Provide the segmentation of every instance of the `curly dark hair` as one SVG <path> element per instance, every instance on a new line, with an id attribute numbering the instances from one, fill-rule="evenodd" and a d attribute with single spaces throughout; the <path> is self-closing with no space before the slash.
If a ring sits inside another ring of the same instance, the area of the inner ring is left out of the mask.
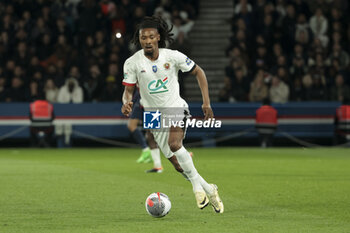
<path id="1" fill-rule="evenodd" d="M 132 40 L 132 43 L 139 46 L 139 33 L 140 29 L 149 28 L 153 28 L 157 29 L 159 34 L 160 34 L 160 40 L 158 43 L 159 48 L 165 48 L 166 46 L 166 40 L 170 44 L 175 40 L 172 38 L 173 34 L 171 31 L 173 27 L 173 25 L 171 25 L 170 29 L 169 27 L 165 20 L 164 21 L 161 17 L 153 16 L 146 16 L 142 21 L 140 24 L 138 24 Z"/>

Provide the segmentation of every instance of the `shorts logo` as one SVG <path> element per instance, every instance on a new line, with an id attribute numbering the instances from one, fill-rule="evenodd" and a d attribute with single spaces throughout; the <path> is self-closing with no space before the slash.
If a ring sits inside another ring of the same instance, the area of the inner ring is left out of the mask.
<path id="1" fill-rule="evenodd" d="M 143 117 L 143 128 L 146 129 L 160 129 L 161 127 L 161 114 L 158 109 L 156 112 L 152 111 L 145 111 Z"/>
<path id="2" fill-rule="evenodd" d="M 154 94 L 161 93 L 169 91 L 166 86 L 166 85 L 168 82 L 168 77 L 166 77 L 166 78 L 162 80 L 160 79 L 156 80 L 152 80 L 148 85 L 149 92 L 150 94 Z"/>
<path id="3" fill-rule="evenodd" d="M 165 69 L 169 69 L 170 68 L 170 64 L 169 63 L 165 63 L 164 66 Z"/>
<path id="4" fill-rule="evenodd" d="M 190 65 L 192 62 L 192 60 L 187 57 L 185 61 L 187 65 Z"/>
<path id="5" fill-rule="evenodd" d="M 153 72 L 156 73 L 157 71 L 157 67 L 158 66 L 154 65 L 152 67 Z"/>

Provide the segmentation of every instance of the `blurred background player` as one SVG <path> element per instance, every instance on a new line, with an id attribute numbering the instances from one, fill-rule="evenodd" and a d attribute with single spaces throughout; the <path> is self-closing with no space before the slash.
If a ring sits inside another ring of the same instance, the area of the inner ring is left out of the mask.
<path id="1" fill-rule="evenodd" d="M 139 124 L 143 122 L 143 108 L 140 104 L 140 95 L 138 90 L 136 88 L 133 98 L 133 105 L 132 112 L 128 121 L 128 125 L 127 126 L 133 137 L 142 147 L 142 152 L 140 156 L 137 160 L 137 163 L 147 163 L 154 162 L 154 167 L 146 172 L 151 172 L 160 173 L 164 170 L 161 165 L 160 154 L 159 148 L 154 140 L 153 135 L 148 131 L 146 131 L 147 141 L 143 133 L 138 127 Z"/>
<path id="2" fill-rule="evenodd" d="M 154 139 L 153 134 L 148 130 L 146 130 L 146 136 L 147 142 L 150 148 L 152 158 L 153 162 L 153 168 L 149 170 L 146 170 L 147 173 L 161 173 L 163 170 L 161 163 L 160 155 L 160 151 L 157 144 Z"/>

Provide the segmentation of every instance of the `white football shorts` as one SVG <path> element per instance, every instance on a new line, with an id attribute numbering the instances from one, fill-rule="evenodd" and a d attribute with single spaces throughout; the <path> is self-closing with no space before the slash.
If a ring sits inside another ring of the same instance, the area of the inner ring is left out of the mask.
<path id="1" fill-rule="evenodd" d="M 151 132 L 153 135 L 155 140 L 158 145 L 158 146 L 164 155 L 167 159 L 171 158 L 173 156 L 173 152 L 171 150 L 169 146 L 169 140 L 170 128 L 164 128 L 160 129 L 152 129 Z M 185 108 L 180 111 L 182 113 L 180 114 L 177 114 L 176 120 L 183 120 L 185 123 L 191 116 L 188 109 L 189 108 Z M 186 127 L 183 127 L 184 133 L 184 137 L 185 139 L 186 131 Z M 181 118 L 180 116 L 182 114 Z"/>

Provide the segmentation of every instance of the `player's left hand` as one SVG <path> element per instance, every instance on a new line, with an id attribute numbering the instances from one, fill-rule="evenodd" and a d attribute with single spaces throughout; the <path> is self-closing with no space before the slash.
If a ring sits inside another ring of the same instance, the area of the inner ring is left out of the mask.
<path id="1" fill-rule="evenodd" d="M 210 105 L 204 105 L 203 103 L 202 108 L 204 115 L 204 120 L 212 119 L 214 116 L 213 111 Z"/>

